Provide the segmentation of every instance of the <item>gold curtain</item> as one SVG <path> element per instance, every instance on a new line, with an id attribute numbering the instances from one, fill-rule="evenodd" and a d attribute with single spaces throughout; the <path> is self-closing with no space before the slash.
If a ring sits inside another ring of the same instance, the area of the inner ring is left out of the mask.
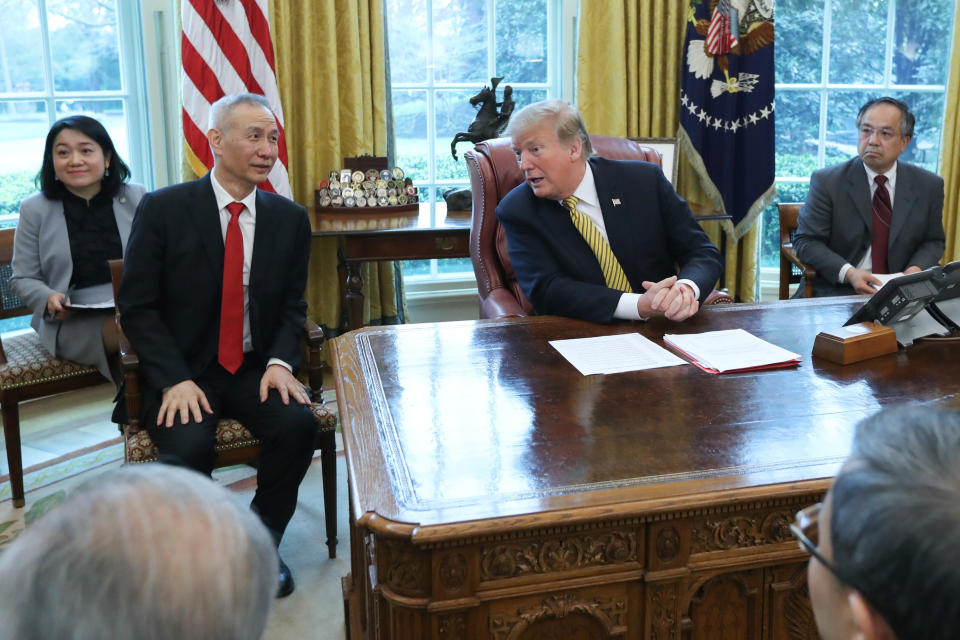
<path id="1" fill-rule="evenodd" d="M 952 51 L 946 95 L 945 113 L 941 148 L 942 150 L 940 173 L 945 182 L 945 196 L 943 212 L 946 237 L 945 263 L 960 259 L 960 225 L 957 220 L 960 215 L 960 6 L 955 11 Z"/>
<path id="2" fill-rule="evenodd" d="M 342 168 L 343 158 L 367 154 L 385 156 L 387 151 L 385 41 L 382 0 L 315 0 L 308 2 L 273 0 L 270 4 L 270 19 L 275 50 L 279 92 L 284 111 L 291 183 L 295 200 L 312 211 L 316 184 L 332 170 Z M 306 297 L 311 317 L 324 326 L 334 328 L 340 325 L 342 279 L 337 270 L 337 240 L 315 238 L 312 245 L 310 271 Z M 365 324 L 397 316 L 394 263 L 384 262 L 363 264 Z"/>
<path id="3" fill-rule="evenodd" d="M 637 137 L 676 137 L 679 121 L 680 74 L 683 44 L 689 7 L 687 2 L 665 2 L 661 0 L 608 0 L 589 4 L 589 11 L 581 11 L 577 67 L 577 104 L 589 131 L 600 134 Z M 736 242 L 727 236 L 726 251 L 726 272 L 722 286 L 741 301 L 755 301 L 757 274 L 758 225 Z M 696 209 L 713 210 L 713 205 L 700 187 L 698 179 L 678 146 L 678 169 L 677 191 Z M 717 223 L 704 222 L 703 227 L 719 247 L 721 232 Z"/>

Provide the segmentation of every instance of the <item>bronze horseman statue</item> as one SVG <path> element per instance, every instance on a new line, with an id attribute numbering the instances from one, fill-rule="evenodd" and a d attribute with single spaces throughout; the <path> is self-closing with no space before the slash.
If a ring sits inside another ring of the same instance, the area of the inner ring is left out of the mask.
<path id="1" fill-rule="evenodd" d="M 491 78 L 491 87 L 484 86 L 482 90 L 468 101 L 475 109 L 479 105 L 478 112 L 474 120 L 469 126 L 466 132 L 457 133 L 451 143 L 451 154 L 457 161 L 456 144 L 466 140 L 475 143 L 500 136 L 507 124 L 515 104 L 512 98 L 512 88 L 508 84 L 504 89 L 504 98 L 502 102 L 496 102 L 496 89 L 502 77 Z"/>

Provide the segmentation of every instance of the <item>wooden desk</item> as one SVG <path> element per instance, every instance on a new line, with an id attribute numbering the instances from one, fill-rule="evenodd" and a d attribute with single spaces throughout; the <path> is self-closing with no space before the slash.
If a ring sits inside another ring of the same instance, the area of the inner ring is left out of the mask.
<path id="1" fill-rule="evenodd" d="M 551 638 L 561 624 L 566 638 L 816 638 L 806 587 L 806 560 L 787 528 L 797 510 L 820 499 L 848 452 L 855 422 L 886 406 L 915 400 L 959 408 L 960 348 L 949 345 L 917 344 L 898 353 L 843 367 L 810 356 L 817 331 L 840 326 L 862 301 L 861 297 L 710 307 L 686 323 L 598 325 L 550 317 L 368 328 L 331 341 L 350 486 L 352 573 L 344 581 L 350 638 Z M 664 332 L 692 332 L 741 327 L 804 356 L 798 368 L 716 376 L 685 366 L 605 376 L 582 377 L 546 341 L 636 331 L 658 341 Z"/>
<path id="2" fill-rule="evenodd" d="M 363 303 L 361 262 L 384 260 L 407 260 L 469 257 L 469 238 L 472 214 L 468 211 L 447 211 L 445 203 L 436 203 L 436 224 L 430 222 L 430 203 L 421 203 L 420 211 L 385 215 L 366 212 L 363 208 L 346 208 L 336 213 L 313 211 L 313 235 L 323 237 L 341 237 L 343 241 L 340 251 L 340 260 L 347 270 L 344 303 L 348 310 L 348 329 L 356 329 L 362 326 Z"/>

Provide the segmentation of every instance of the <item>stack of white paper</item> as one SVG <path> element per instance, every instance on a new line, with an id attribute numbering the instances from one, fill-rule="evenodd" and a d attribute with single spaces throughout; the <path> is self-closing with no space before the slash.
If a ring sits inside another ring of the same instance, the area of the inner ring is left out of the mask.
<path id="1" fill-rule="evenodd" d="M 683 360 L 637 333 L 624 334 L 586 338 L 549 341 L 551 345 L 584 375 L 617 373 L 622 372 L 688 364 Z"/>
<path id="2" fill-rule="evenodd" d="M 801 356 L 763 340 L 742 329 L 734 329 L 692 334 L 668 334 L 664 336 L 664 342 L 691 358 L 700 367 L 710 372 L 719 373 L 765 368 L 784 367 L 798 364 Z"/>

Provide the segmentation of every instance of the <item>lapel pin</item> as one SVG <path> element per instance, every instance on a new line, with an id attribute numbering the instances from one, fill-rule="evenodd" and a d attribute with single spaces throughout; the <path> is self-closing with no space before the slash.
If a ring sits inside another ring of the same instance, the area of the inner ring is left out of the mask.
<path id="1" fill-rule="evenodd" d="M 621 204 L 621 202 L 619 198 L 613 198 L 612 201 L 613 206 L 620 206 Z"/>

